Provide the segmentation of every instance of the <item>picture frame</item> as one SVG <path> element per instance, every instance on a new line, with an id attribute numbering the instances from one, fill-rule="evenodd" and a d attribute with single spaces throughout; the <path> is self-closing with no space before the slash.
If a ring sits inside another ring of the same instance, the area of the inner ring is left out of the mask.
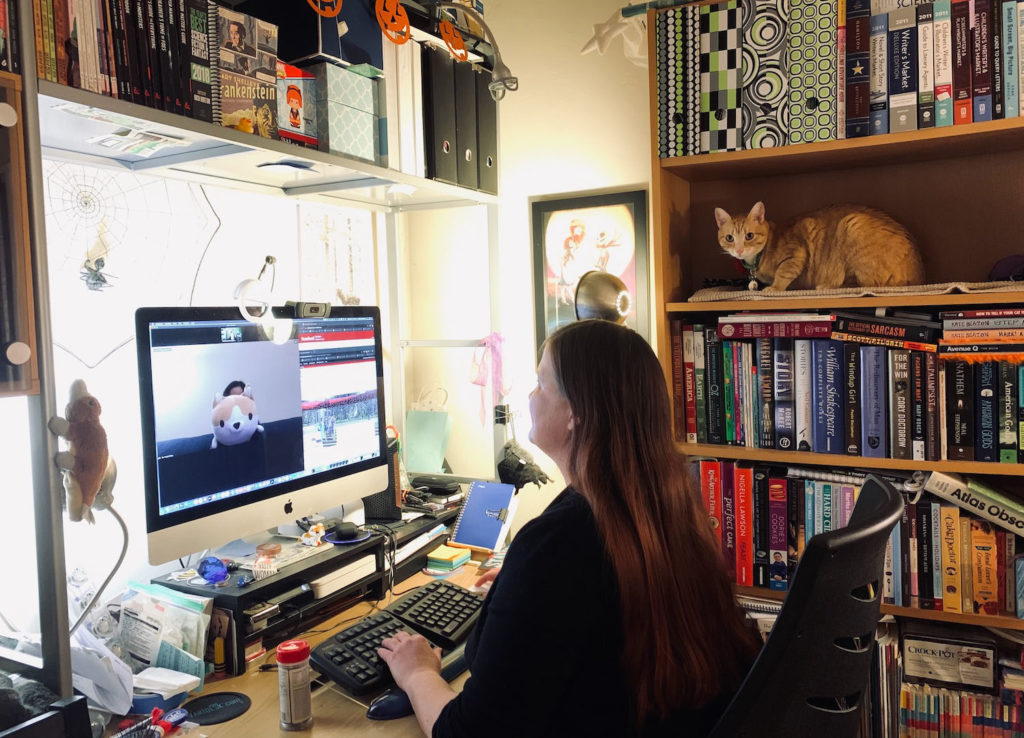
<path id="1" fill-rule="evenodd" d="M 558 327 L 575 319 L 574 297 L 579 278 L 588 271 L 595 269 L 613 274 L 624 282 L 632 300 L 632 308 L 624 323 L 647 339 L 649 335 L 648 236 L 647 191 L 641 190 L 557 195 L 531 201 L 531 224 L 535 303 L 535 319 L 538 350 L 548 336 Z"/>

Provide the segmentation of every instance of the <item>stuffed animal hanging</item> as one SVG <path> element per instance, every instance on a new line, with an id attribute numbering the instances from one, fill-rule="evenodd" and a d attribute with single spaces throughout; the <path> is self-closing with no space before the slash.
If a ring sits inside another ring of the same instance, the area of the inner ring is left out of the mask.
<path id="1" fill-rule="evenodd" d="M 113 502 L 111 490 L 116 480 L 116 466 L 108 451 L 106 433 L 99 421 L 101 406 L 98 400 L 88 392 L 85 382 L 78 378 L 71 385 L 69 401 L 65 410 L 65 417 L 52 417 L 47 425 L 52 432 L 68 441 L 68 450 L 60 452 L 55 457 L 56 464 L 62 470 L 69 517 L 73 521 L 86 520 L 91 523 L 95 522 L 92 509 L 105 509 Z"/>

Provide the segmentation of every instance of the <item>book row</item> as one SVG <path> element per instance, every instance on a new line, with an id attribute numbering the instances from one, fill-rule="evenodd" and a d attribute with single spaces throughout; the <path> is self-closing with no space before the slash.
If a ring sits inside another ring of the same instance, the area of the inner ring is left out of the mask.
<path id="1" fill-rule="evenodd" d="M 877 637 L 868 699 L 869 709 L 865 709 L 861 733 L 864 738 L 886 738 L 897 735 L 912 738 L 1017 738 L 1024 735 L 1024 712 L 1018 677 L 1020 670 L 1020 645 L 951 628 L 935 627 L 906 621 L 902 623 L 881 623 Z"/>
<path id="2" fill-rule="evenodd" d="M 717 327 L 670 320 L 675 431 L 677 441 L 911 460 L 965 460 L 1018 463 L 1024 458 L 1024 353 L 1021 346 L 990 334 L 1014 332 L 1019 329 L 950 329 L 937 335 L 957 335 L 953 339 L 929 337 L 922 326 L 900 326 L 902 337 L 858 331 L 858 322 L 829 314 L 816 321 L 730 323 L 724 315 Z"/>
<path id="3" fill-rule="evenodd" d="M 0 0 L 0 71 L 4 71 L 21 74 L 20 49 L 20 28 L 18 24 L 18 18 L 19 8 L 16 0 Z"/>
<path id="4" fill-rule="evenodd" d="M 896 606 L 961 613 L 1024 616 L 1024 560 L 1016 534 L 1024 531 L 1024 505 L 977 481 L 934 472 L 935 479 L 888 479 L 906 493 L 904 515 L 887 542 L 882 589 L 883 602 Z M 863 482 L 862 473 L 841 474 L 702 458 L 696 464 L 702 499 L 729 571 L 737 585 L 785 591 L 807 542 L 815 535 L 847 526 Z"/>
<path id="5" fill-rule="evenodd" d="M 1020 81 L 1024 76 L 1019 51 L 1022 13 L 1017 0 L 792 0 L 784 3 L 777 0 L 729 0 L 715 4 L 678 7 L 657 15 L 655 27 L 659 156 L 669 157 L 778 146 L 1017 117 L 1024 104 Z"/>

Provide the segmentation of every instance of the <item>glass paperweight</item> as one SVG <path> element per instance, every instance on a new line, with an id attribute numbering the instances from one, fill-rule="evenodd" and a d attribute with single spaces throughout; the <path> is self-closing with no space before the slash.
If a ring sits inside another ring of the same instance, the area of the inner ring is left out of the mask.
<path id="1" fill-rule="evenodd" d="M 228 576 L 228 572 L 226 564 L 220 559 L 214 556 L 209 556 L 202 559 L 197 566 L 197 573 L 207 582 L 213 585 L 217 585 L 225 581 Z"/>

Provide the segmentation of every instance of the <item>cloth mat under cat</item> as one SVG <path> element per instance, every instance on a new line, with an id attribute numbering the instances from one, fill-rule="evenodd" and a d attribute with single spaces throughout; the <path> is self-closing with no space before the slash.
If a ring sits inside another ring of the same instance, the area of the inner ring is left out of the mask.
<path id="1" fill-rule="evenodd" d="M 687 302 L 744 301 L 768 301 L 782 299 L 831 297 L 835 296 L 856 297 L 874 297 L 895 294 L 914 295 L 993 292 L 1015 292 L 1024 291 L 1024 282 L 1012 281 L 1001 281 L 997 282 L 952 282 L 909 286 L 845 287 L 821 290 L 790 290 L 778 292 L 769 292 L 731 289 L 727 287 L 717 287 L 701 289 L 688 298 Z"/>

